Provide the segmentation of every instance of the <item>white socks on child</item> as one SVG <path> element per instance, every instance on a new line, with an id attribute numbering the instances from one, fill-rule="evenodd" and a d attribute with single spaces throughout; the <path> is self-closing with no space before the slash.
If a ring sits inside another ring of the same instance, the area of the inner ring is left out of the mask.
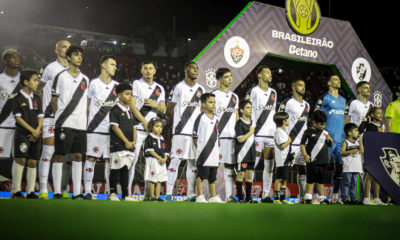
<path id="1" fill-rule="evenodd" d="M 187 195 L 188 197 L 192 197 L 196 195 L 195 193 L 196 179 L 196 174 L 197 170 L 194 159 L 190 160 L 187 160 L 186 179 L 187 177 Z M 179 165 L 178 166 L 179 168 Z"/>
<path id="2" fill-rule="evenodd" d="M 104 169 L 104 174 L 106 182 L 105 189 L 105 193 L 109 194 L 110 192 L 110 184 L 109 180 L 110 174 L 110 164 L 109 162 L 105 162 Z"/>
<path id="3" fill-rule="evenodd" d="M 21 184 L 24 167 L 24 166 L 17 163 L 15 163 L 12 170 L 13 170 L 12 178 L 13 186 L 13 193 L 15 193 L 21 191 Z"/>
<path id="4" fill-rule="evenodd" d="M 40 189 L 40 193 L 47 193 L 48 191 L 47 187 L 48 183 L 48 178 L 51 161 L 52 158 L 55 150 L 55 147 L 50 145 L 43 145 L 43 149 L 40 161 L 39 162 L 39 177 Z"/>
<path id="5" fill-rule="evenodd" d="M 81 194 L 81 189 L 82 171 L 82 163 L 81 161 L 77 162 L 76 161 L 72 161 L 72 173 L 73 191 L 73 196 L 76 196 Z"/>
<path id="6" fill-rule="evenodd" d="M 88 160 L 86 160 L 84 170 L 85 168 L 84 176 L 84 180 L 85 194 L 91 194 L 92 190 L 92 184 L 94 173 L 95 166 L 95 162 L 92 162 Z"/>
<path id="7" fill-rule="evenodd" d="M 62 162 L 53 162 L 52 167 L 52 176 L 53 180 L 54 194 L 61 194 L 61 184 L 63 164 Z"/>
<path id="8" fill-rule="evenodd" d="M 178 158 L 172 158 L 167 170 L 168 179 L 167 182 L 167 186 L 166 195 L 172 195 L 172 193 L 176 179 L 177 178 L 178 170 L 181 160 Z"/>
<path id="9" fill-rule="evenodd" d="M 264 198 L 269 196 L 269 192 L 272 184 L 273 170 L 274 164 L 273 160 L 264 160 L 263 180 L 263 192 L 262 196 L 263 200 Z"/>
<path id="10" fill-rule="evenodd" d="M 226 196 L 225 194 L 225 199 L 228 199 L 229 197 L 233 197 L 233 179 L 234 173 L 233 169 L 225 168 L 224 169 L 224 176 L 225 186 L 225 190 Z"/>
<path id="11" fill-rule="evenodd" d="M 26 191 L 28 194 L 35 191 L 36 177 L 36 173 L 37 169 L 36 167 L 34 168 L 27 167 L 27 182 Z"/>

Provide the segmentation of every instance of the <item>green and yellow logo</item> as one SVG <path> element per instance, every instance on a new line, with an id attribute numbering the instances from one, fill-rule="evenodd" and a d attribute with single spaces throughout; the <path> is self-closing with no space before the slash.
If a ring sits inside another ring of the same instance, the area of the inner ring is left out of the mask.
<path id="1" fill-rule="evenodd" d="M 297 33 L 301 35 L 308 35 L 312 33 L 316 30 L 319 25 L 321 14 L 319 6 L 316 0 L 286 0 L 286 14 L 289 24 L 293 30 Z"/>

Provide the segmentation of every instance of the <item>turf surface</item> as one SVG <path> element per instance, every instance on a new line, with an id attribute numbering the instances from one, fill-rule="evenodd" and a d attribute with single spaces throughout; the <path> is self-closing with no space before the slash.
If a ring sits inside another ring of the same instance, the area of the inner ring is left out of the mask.
<path id="1" fill-rule="evenodd" d="M 0 204 L 0 239 L 6 239 L 26 236 L 30 239 L 75 239 L 79 238 L 92 239 L 241 239 L 375 239 L 392 239 L 399 235 L 400 208 L 396 206 L 304 205 L 242 204 L 231 203 L 227 204 L 201 204 L 182 202 L 165 203 L 159 202 L 121 202 L 99 201 L 49 200 L 17 200 L 1 199 Z"/>

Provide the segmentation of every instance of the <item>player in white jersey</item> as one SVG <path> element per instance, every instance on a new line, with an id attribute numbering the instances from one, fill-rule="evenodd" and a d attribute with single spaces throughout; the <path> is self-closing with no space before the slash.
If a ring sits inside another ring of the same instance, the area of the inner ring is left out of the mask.
<path id="1" fill-rule="evenodd" d="M 151 61 L 146 61 L 141 63 L 141 70 L 142 78 L 132 82 L 132 97 L 129 105 L 140 124 L 136 126 L 137 132 L 135 151 L 135 157 L 129 172 L 128 191 L 130 197 L 135 171 L 135 166 L 140 154 L 144 141 L 148 135 L 146 131 L 148 123 L 152 118 L 157 117 L 157 113 L 164 115 L 166 111 L 165 98 L 165 90 L 160 84 L 154 81 L 154 77 L 156 73 L 156 64 Z"/>
<path id="2" fill-rule="evenodd" d="M 234 148 L 235 144 L 234 140 L 235 136 L 235 126 L 236 122 L 239 118 L 238 109 L 239 103 L 239 99 L 236 94 L 229 90 L 229 88 L 232 84 L 232 74 L 228 68 L 219 68 L 216 72 L 216 77 L 220 84 L 219 89 L 212 92 L 215 96 L 215 114 L 220 120 L 218 129 L 220 142 L 219 162 L 224 165 L 225 197 L 225 201 L 233 201 L 233 185 L 235 157 L 234 158 L 235 152 Z"/>
<path id="3" fill-rule="evenodd" d="M 252 121 L 255 126 L 255 136 L 257 156 L 255 165 L 257 168 L 261 154 L 264 160 L 263 179 L 263 187 L 262 202 L 267 203 L 273 203 L 269 195 L 270 189 L 272 184 L 272 180 L 274 164 L 273 160 L 274 158 L 274 137 L 276 126 L 273 120 L 275 113 L 277 98 L 277 94 L 275 90 L 269 87 L 269 85 L 272 81 L 272 74 L 270 68 L 263 66 L 259 66 L 256 71 L 256 75 L 258 80 L 258 85 L 251 89 L 245 98 L 251 102 L 252 102 L 253 111 L 252 112 Z"/>
<path id="4" fill-rule="evenodd" d="M 184 69 L 185 75 L 185 79 L 177 84 L 171 92 L 169 98 L 167 109 L 167 113 L 173 121 L 173 134 L 171 152 L 171 161 L 168 167 L 168 176 L 166 196 L 166 201 L 171 201 L 173 188 L 177 177 L 178 170 L 181 160 L 188 160 L 187 163 L 186 176 L 188 185 L 187 192 L 188 200 L 195 201 L 196 197 L 195 192 L 195 181 L 197 169 L 195 163 L 195 149 L 192 138 L 194 122 L 201 111 L 200 107 L 201 105 L 200 100 L 201 96 L 205 91 L 204 87 L 200 85 L 195 81 L 198 75 L 198 68 L 197 64 L 193 62 L 185 63 Z"/>
<path id="5" fill-rule="evenodd" d="M 295 156 L 294 163 L 295 168 L 297 171 L 297 181 L 301 200 L 305 200 L 304 199 L 306 184 L 306 164 L 300 150 L 300 143 L 302 136 L 304 132 L 307 128 L 307 119 L 310 108 L 309 104 L 303 98 L 305 94 L 305 82 L 300 79 L 293 81 L 291 85 L 293 96 L 290 98 L 284 100 L 280 105 L 279 111 L 288 113 L 289 117 L 289 126 L 286 127 L 286 130 L 292 140 L 291 147 L 291 153 Z"/>
<path id="6" fill-rule="evenodd" d="M 57 56 L 56 60 L 46 66 L 41 77 L 41 83 L 43 95 L 42 99 L 43 113 L 45 114 L 42 131 L 43 131 L 43 147 L 39 165 L 39 175 L 40 191 L 39 198 L 44 199 L 48 199 L 48 190 L 47 188 L 50 165 L 54 152 L 54 114 L 51 105 L 51 97 L 52 99 L 51 91 L 53 84 L 53 82 L 57 75 L 68 68 L 69 64 L 66 58 L 66 52 L 70 45 L 70 42 L 66 40 L 61 40 L 56 43 L 55 52 Z M 71 165 L 64 162 L 63 169 L 69 172 Z M 64 182 L 69 181 L 69 174 L 63 174 Z M 68 198 L 69 196 L 67 192 L 63 192 L 63 197 Z"/>
<path id="7" fill-rule="evenodd" d="M 53 82 L 52 95 L 52 106 L 55 113 L 55 156 L 53 160 L 52 172 L 54 188 L 54 199 L 58 199 L 62 198 L 61 191 L 62 165 L 66 154 L 72 153 L 72 171 L 73 193 L 73 199 L 83 199 L 81 192 L 82 164 L 82 154 L 86 152 L 87 107 L 87 88 L 89 80 L 85 75 L 80 72 L 79 68 L 82 62 L 83 49 L 78 46 L 70 46 L 66 53 L 67 59 L 70 65 L 68 69 L 60 74 Z"/>
<path id="8" fill-rule="evenodd" d="M 92 200 L 92 184 L 96 161 L 102 158 L 105 160 L 104 173 L 106 181 L 105 192 L 109 193 L 110 156 L 110 146 L 109 123 L 109 113 L 111 109 L 115 104 L 117 100 L 117 96 L 115 88 L 119 83 L 111 78 L 114 76 L 117 68 L 116 57 L 109 55 L 101 56 L 100 63 L 101 71 L 100 76 L 91 81 L 88 90 L 88 106 L 89 110 L 88 114 L 87 137 L 87 146 L 86 155 L 87 157 L 84 168 L 84 179 L 85 195 L 84 199 L 88 200 Z"/>
<path id="9" fill-rule="evenodd" d="M 20 90 L 19 80 L 20 74 L 18 70 L 19 66 L 19 59 L 18 52 L 14 49 L 6 49 L 2 55 L 2 59 L 5 65 L 5 69 L 3 73 L 0 74 L 0 159 L 7 159 L 11 157 L 13 152 L 13 141 L 9 139 L 14 139 L 15 129 L 15 119 L 12 113 L 12 99 L 17 96 Z"/>

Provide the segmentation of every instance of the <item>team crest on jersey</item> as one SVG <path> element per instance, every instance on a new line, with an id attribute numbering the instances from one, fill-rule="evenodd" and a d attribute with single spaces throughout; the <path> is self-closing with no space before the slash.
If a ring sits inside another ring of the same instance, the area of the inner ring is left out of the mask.
<path id="1" fill-rule="evenodd" d="M 206 83 L 208 87 L 212 88 L 216 87 L 217 83 L 216 74 L 216 70 L 214 68 L 210 68 L 206 70 Z"/>
<path id="2" fill-rule="evenodd" d="M 162 148 L 165 148 L 166 147 L 165 143 L 162 143 Z"/>
<path id="3" fill-rule="evenodd" d="M 283 110 L 285 109 L 285 105 L 283 104 L 281 104 L 280 109 Z"/>
<path id="4" fill-rule="evenodd" d="M 65 133 L 60 133 L 60 137 L 59 135 L 60 140 L 64 140 L 66 137 Z"/>
<path id="5" fill-rule="evenodd" d="M 342 100 L 341 99 L 341 104 L 344 105 L 344 101 Z"/>
<path id="6" fill-rule="evenodd" d="M 160 91 L 157 89 L 156 89 L 155 93 L 158 97 L 160 95 Z"/>
<path id="7" fill-rule="evenodd" d="M 200 90 L 197 90 L 197 96 L 200 100 L 202 93 Z"/>
<path id="8" fill-rule="evenodd" d="M 113 91 L 113 95 L 116 96 L 117 96 L 116 89 L 114 87 Z"/>
<path id="9" fill-rule="evenodd" d="M 35 100 L 33 103 L 33 107 L 35 110 L 38 109 L 38 104 Z"/>
<path id="10" fill-rule="evenodd" d="M 26 153 L 28 149 L 28 147 L 26 143 L 22 143 L 20 146 L 20 150 L 22 153 Z"/>
<path id="11" fill-rule="evenodd" d="M 275 94 L 273 93 L 271 93 L 271 98 L 274 102 L 275 100 Z"/>
<path id="12" fill-rule="evenodd" d="M 394 148 L 385 147 L 381 149 L 385 155 L 380 157 L 380 161 L 381 160 L 384 167 L 388 174 L 395 183 L 399 186 L 400 186 L 400 156 L 396 148 Z"/>
<path id="13" fill-rule="evenodd" d="M 181 153 L 182 155 L 182 149 L 177 149 L 176 153 L 180 155 Z"/>
<path id="14" fill-rule="evenodd" d="M 97 153 L 99 150 L 99 149 L 96 145 L 93 149 L 93 152 Z"/>
<path id="15" fill-rule="evenodd" d="M 233 96 L 232 100 L 235 105 L 237 101 L 236 98 L 236 97 Z"/>
<path id="16" fill-rule="evenodd" d="M 130 118 L 133 118 L 133 114 L 134 113 L 130 112 Z"/>
<path id="17" fill-rule="evenodd" d="M 83 92 L 86 88 L 86 81 L 82 81 L 81 86 L 80 87 Z"/>
<path id="18" fill-rule="evenodd" d="M 21 107 L 27 106 L 25 102 L 24 101 L 21 105 Z"/>
<path id="19" fill-rule="evenodd" d="M 222 159 L 223 155 L 222 157 L 222 154 L 219 154 L 219 159 Z"/>

